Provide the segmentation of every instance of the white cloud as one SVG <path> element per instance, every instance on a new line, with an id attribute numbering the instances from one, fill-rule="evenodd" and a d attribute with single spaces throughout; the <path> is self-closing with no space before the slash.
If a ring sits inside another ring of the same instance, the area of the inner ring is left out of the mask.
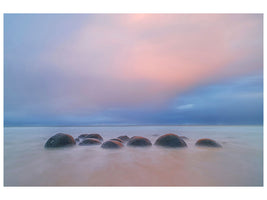
<path id="1" fill-rule="evenodd" d="M 194 106 L 194 104 L 186 104 L 184 105 L 183 105 L 176 107 L 176 109 L 183 110 L 188 109 L 192 109 Z"/>

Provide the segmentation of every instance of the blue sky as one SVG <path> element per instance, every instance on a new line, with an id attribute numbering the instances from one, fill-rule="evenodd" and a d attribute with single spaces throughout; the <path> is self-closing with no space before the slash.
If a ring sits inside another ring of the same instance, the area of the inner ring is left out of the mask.
<path id="1" fill-rule="evenodd" d="M 169 124 L 263 124 L 263 38 L 262 15 L 251 14 L 205 15 L 149 15 L 143 14 L 111 15 L 107 14 L 79 15 L 71 15 L 5 14 L 4 19 L 4 121 L 6 126 L 65 125 Z"/>

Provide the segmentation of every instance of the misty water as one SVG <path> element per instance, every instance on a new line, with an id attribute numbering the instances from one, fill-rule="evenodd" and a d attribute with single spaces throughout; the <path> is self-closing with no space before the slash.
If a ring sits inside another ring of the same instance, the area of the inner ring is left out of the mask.
<path id="1" fill-rule="evenodd" d="M 123 127 L 4 127 L 4 186 L 10 186 L 263 186 L 263 126 L 126 126 Z M 153 144 L 160 135 L 168 133 L 173 133 L 190 138 L 186 141 L 188 148 L 173 149 L 154 146 L 143 148 L 124 147 L 116 150 L 103 149 L 99 146 L 78 146 L 49 150 L 44 148 L 44 144 L 50 137 L 59 132 L 71 134 L 75 138 L 84 133 L 99 133 L 106 140 L 122 135 L 147 137 Z M 194 146 L 195 142 L 201 138 L 210 138 L 215 140 L 223 146 L 223 148 L 207 148 Z"/>

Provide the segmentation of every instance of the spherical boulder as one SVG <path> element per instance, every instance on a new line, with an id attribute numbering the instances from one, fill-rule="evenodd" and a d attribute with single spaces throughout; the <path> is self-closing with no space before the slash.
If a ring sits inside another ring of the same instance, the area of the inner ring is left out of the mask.
<path id="1" fill-rule="evenodd" d="M 204 138 L 205 139 L 200 139 L 194 144 L 197 146 L 211 147 L 215 147 L 219 148 L 222 147 L 220 144 L 215 141 L 210 139 Z"/>
<path id="2" fill-rule="evenodd" d="M 187 147 L 187 145 L 182 138 L 181 139 L 178 135 L 170 133 L 168 134 L 166 134 L 161 136 L 156 140 L 155 145 L 166 147 L 176 148 L 183 147 Z"/>
<path id="3" fill-rule="evenodd" d="M 93 134 L 89 134 L 86 136 L 84 137 L 87 138 L 93 138 L 97 139 L 101 141 L 103 141 L 103 139 L 101 135 L 95 133 Z"/>
<path id="4" fill-rule="evenodd" d="M 152 144 L 149 139 L 148 139 L 144 137 L 139 136 L 135 136 L 131 138 L 130 138 L 127 144 L 127 146 L 142 147 L 151 146 Z"/>
<path id="5" fill-rule="evenodd" d="M 118 149 L 123 147 L 123 144 L 120 142 L 112 140 L 109 140 L 105 142 L 101 145 L 102 148 L 107 149 Z"/>
<path id="6" fill-rule="evenodd" d="M 63 147 L 75 145 L 76 143 L 74 139 L 71 135 L 62 133 L 57 133 L 57 134 L 49 138 L 45 144 L 45 148 L 52 148 Z"/>
<path id="7" fill-rule="evenodd" d="M 98 139 L 92 138 L 89 138 L 85 139 L 81 142 L 78 144 L 81 146 L 98 145 L 102 144 L 101 143 Z"/>
<path id="8" fill-rule="evenodd" d="M 122 140 L 124 142 L 128 141 L 130 138 L 126 135 L 121 136 L 117 137 Z"/>
<path id="9" fill-rule="evenodd" d="M 117 141 L 121 143 L 125 142 L 118 138 L 112 138 L 114 139 L 109 139 L 113 141 Z"/>

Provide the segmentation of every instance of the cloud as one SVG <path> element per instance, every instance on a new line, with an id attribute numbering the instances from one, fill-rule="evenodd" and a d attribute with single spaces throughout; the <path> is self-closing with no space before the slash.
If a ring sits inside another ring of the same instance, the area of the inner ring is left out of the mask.
<path id="1" fill-rule="evenodd" d="M 33 34 L 37 43 L 45 38 L 46 44 L 37 45 L 38 52 L 27 47 L 27 55 L 20 57 L 18 52 L 24 52 L 23 47 L 18 45 L 14 48 L 11 43 L 5 43 L 8 49 L 19 49 L 5 54 L 5 113 L 11 117 L 20 112 L 20 116 L 32 116 L 36 115 L 49 116 L 89 116 L 95 113 L 115 108 L 127 108 L 136 109 L 144 107 L 150 109 L 163 109 L 170 100 L 202 85 L 212 84 L 224 79 L 251 74 L 258 74 L 262 73 L 263 36 L 262 15 L 252 14 L 207 15 L 175 14 L 98 14 L 89 16 L 69 32 L 71 24 L 62 29 L 63 24 L 58 21 L 53 24 L 52 17 L 46 25 L 46 34 L 34 34 L 39 30 L 32 25 L 28 24 L 27 28 L 33 32 L 22 34 L 30 40 Z M 55 31 L 59 31 L 62 35 L 53 36 Z M 49 30 L 49 23 L 53 28 Z M 16 29 L 11 31 L 19 33 Z M 41 20 L 46 20 L 44 15 Z"/>
<path id="2" fill-rule="evenodd" d="M 176 109 L 181 110 L 192 109 L 194 106 L 194 104 L 184 104 L 186 105 L 181 105 L 176 107 Z"/>
<path id="3" fill-rule="evenodd" d="M 67 83 L 70 93 L 66 95 L 75 102 L 71 106 L 81 106 L 92 105 L 96 107 L 124 106 L 131 106 L 146 104 L 158 106 L 171 97 L 201 84 L 212 82 L 231 76 L 245 74 L 262 69 L 262 15 L 150 15 L 98 15 L 68 40 L 61 44 L 57 44 L 54 48 L 49 49 L 49 53 L 44 56 L 49 65 L 59 68 Z"/>

